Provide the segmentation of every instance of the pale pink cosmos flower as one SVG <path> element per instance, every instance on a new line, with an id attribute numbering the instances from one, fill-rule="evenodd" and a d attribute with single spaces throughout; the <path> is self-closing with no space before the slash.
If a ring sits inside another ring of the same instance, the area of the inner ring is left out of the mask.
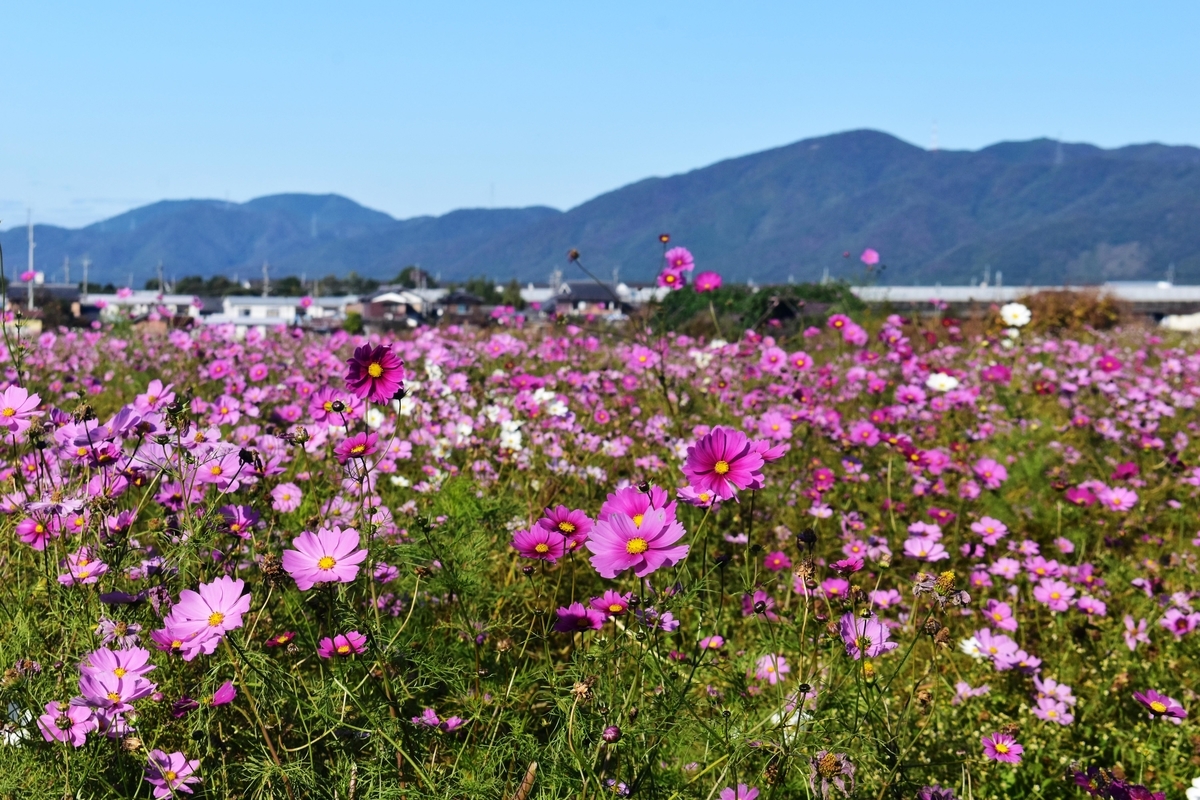
<path id="1" fill-rule="evenodd" d="M 0 395 L 0 428 L 12 434 L 22 433 L 30 427 L 32 418 L 42 415 L 37 409 L 40 403 L 40 396 L 36 394 L 31 394 L 25 389 L 19 386 L 13 385 L 5 389 Z"/>
<path id="2" fill-rule="evenodd" d="M 1144 617 L 1135 624 L 1134 619 L 1131 615 L 1124 615 L 1124 623 L 1125 631 L 1123 634 L 1126 645 L 1131 652 L 1136 651 L 1138 644 L 1149 644 L 1150 640 L 1147 634 L 1147 621 Z"/>
<path id="3" fill-rule="evenodd" d="M 1096 493 L 1097 500 L 1108 510 L 1116 512 L 1128 511 L 1138 502 L 1138 496 L 1135 491 L 1121 487 L 1106 488 Z"/>
<path id="4" fill-rule="evenodd" d="M 212 654 L 226 632 L 240 628 L 243 624 L 242 615 L 250 611 L 251 593 L 242 594 L 245 582 L 225 575 L 209 583 L 199 585 L 198 591 L 184 590 L 164 621 L 165 629 L 172 640 L 179 640 L 185 660 L 190 661 L 201 653 Z"/>
<path id="5" fill-rule="evenodd" d="M 1034 589 L 1034 596 L 1037 601 L 1046 605 L 1054 612 L 1064 612 L 1068 610 L 1071 602 L 1076 593 L 1075 589 L 1063 581 L 1044 577 Z"/>
<path id="6" fill-rule="evenodd" d="M 760 680 L 766 680 L 770 685 L 774 685 L 783 680 L 790 671 L 790 667 L 783 655 L 769 654 L 759 658 L 756 663 L 755 677 Z"/>
<path id="7" fill-rule="evenodd" d="M 45 705 L 45 713 L 38 717 L 37 725 L 46 742 L 56 741 L 70 744 L 75 748 L 82 747 L 88 733 L 95 730 L 98 724 L 92 709 L 85 705 L 77 705 L 61 702 L 50 702 Z"/>
<path id="8" fill-rule="evenodd" d="M 301 490 L 295 483 L 287 482 L 277 485 L 271 492 L 273 509 L 282 513 L 289 513 L 300 507 L 303 499 L 303 494 Z"/>
<path id="9" fill-rule="evenodd" d="M 359 549 L 360 537 L 357 531 L 352 528 L 341 529 L 336 525 L 328 529 L 320 529 L 317 533 L 303 532 L 291 543 L 295 549 L 285 550 L 282 557 L 282 566 L 295 580 L 299 589 L 305 591 L 320 583 L 335 582 L 351 583 L 357 576 L 361 562 L 369 555 L 366 549 Z"/>

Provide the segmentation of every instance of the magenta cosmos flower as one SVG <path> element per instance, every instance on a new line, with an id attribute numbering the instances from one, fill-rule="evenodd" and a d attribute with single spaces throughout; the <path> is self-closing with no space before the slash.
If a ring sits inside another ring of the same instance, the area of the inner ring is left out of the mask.
<path id="1" fill-rule="evenodd" d="M 594 525 L 593 521 L 581 510 L 571 510 L 562 504 L 553 509 L 546 508 L 544 515 L 537 523 L 538 527 L 557 534 L 567 539 L 567 549 L 573 551 L 585 542 Z"/>
<path id="2" fill-rule="evenodd" d="M 1187 717 L 1187 713 L 1176 700 L 1151 689 L 1144 692 L 1134 692 L 1134 697 L 1151 712 L 1151 717 L 1163 717 L 1176 724 Z"/>
<path id="3" fill-rule="evenodd" d="M 985 757 L 991 760 L 1000 761 L 1008 763 L 1019 763 L 1024 749 L 1012 736 L 998 732 L 981 738 Z"/>
<path id="4" fill-rule="evenodd" d="M 198 591 L 184 590 L 164 621 L 170 636 L 181 641 L 181 647 L 185 660 L 190 661 L 200 653 L 212 654 L 226 632 L 243 627 L 242 615 L 249 611 L 251 603 L 251 593 L 243 593 L 244 581 L 223 576 L 213 581 L 199 586 Z"/>
<path id="5" fill-rule="evenodd" d="M 603 611 L 587 607 L 579 602 L 575 602 L 566 607 L 557 608 L 557 619 L 554 627 L 554 631 L 565 632 L 580 632 L 588 630 L 598 630 L 602 628 L 607 617 Z"/>
<path id="6" fill-rule="evenodd" d="M 639 524 L 631 517 L 616 512 L 597 524 L 585 545 L 593 554 L 590 561 L 601 576 L 611 579 L 624 570 L 632 568 L 638 577 L 643 577 L 664 566 L 672 566 L 685 558 L 689 550 L 688 545 L 675 545 L 686 534 L 682 524 L 673 518 L 669 520 L 665 509 L 650 509 L 643 514 Z"/>
<path id="7" fill-rule="evenodd" d="M 344 657 L 362 653 L 365 649 L 367 637 L 357 631 L 351 631 L 345 634 L 339 634 L 331 638 L 327 637 L 320 640 L 318 648 L 318 655 L 322 658 Z"/>
<path id="8" fill-rule="evenodd" d="M 146 781 L 154 787 L 154 798 L 166 798 L 176 796 L 178 792 L 193 793 L 189 785 L 200 780 L 194 774 L 199 765 L 199 760 L 190 760 L 181 752 L 168 753 L 157 749 L 150 752 L 145 773 Z"/>
<path id="9" fill-rule="evenodd" d="M 667 267 L 677 271 L 691 271 L 694 267 L 694 258 L 688 249 L 681 247 L 675 247 L 666 251 L 664 255 L 664 260 Z"/>
<path id="10" fill-rule="evenodd" d="M 360 433 L 348 437 L 337 445 L 334 452 L 340 464 L 344 464 L 353 458 L 364 458 L 377 452 L 378 435 L 373 433 Z"/>
<path id="11" fill-rule="evenodd" d="M 706 271 L 697 275 L 694 282 L 695 291 L 699 293 L 713 292 L 721 288 L 723 282 L 721 277 L 718 273 L 711 271 Z"/>
<path id="12" fill-rule="evenodd" d="M 19 386 L 10 386 L 0 394 L 0 428 L 14 434 L 20 433 L 29 428 L 33 417 L 40 415 L 36 410 L 41 401 L 38 394 L 31 394 L 25 389 Z"/>
<path id="13" fill-rule="evenodd" d="M 382 403 L 390 401 L 403 386 L 403 362 L 393 354 L 390 346 L 377 346 L 373 348 L 368 344 L 356 349 L 352 357 L 347 360 L 348 371 L 345 379 L 347 388 L 357 396 L 365 400 Z"/>
<path id="14" fill-rule="evenodd" d="M 358 549 L 360 541 L 359 533 L 351 528 L 342 529 L 335 526 L 329 529 L 320 529 L 317 533 L 303 532 L 291 542 L 295 550 L 285 550 L 282 556 L 282 567 L 295 579 L 298 589 L 305 591 L 320 583 L 337 582 L 352 582 L 357 576 L 360 564 L 368 555 L 367 549 Z"/>
<path id="15" fill-rule="evenodd" d="M 682 289 L 686 283 L 686 280 L 683 273 L 670 267 L 666 267 L 660 273 L 657 278 L 657 282 L 658 286 L 675 290 Z"/>
<path id="16" fill-rule="evenodd" d="M 693 487 L 700 491 L 709 490 L 722 499 L 729 499 L 736 496 L 737 490 L 760 484 L 764 481 L 761 471 L 765 459 L 742 432 L 717 426 L 687 450 L 687 459 L 682 471 Z"/>
<path id="17" fill-rule="evenodd" d="M 514 532 L 511 544 L 521 557 L 547 561 L 552 564 L 563 556 L 567 541 L 562 534 L 548 530 L 536 525 L 531 531 L 519 530 Z"/>

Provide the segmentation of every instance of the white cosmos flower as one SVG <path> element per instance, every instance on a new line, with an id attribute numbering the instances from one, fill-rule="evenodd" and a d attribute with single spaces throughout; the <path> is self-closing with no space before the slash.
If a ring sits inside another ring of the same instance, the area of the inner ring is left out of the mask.
<path id="1" fill-rule="evenodd" d="M 557 398 L 546 407 L 547 414 L 553 417 L 565 417 L 569 412 L 567 405 Z"/>
<path id="2" fill-rule="evenodd" d="M 941 392 L 947 392 L 959 387 L 959 380 L 953 376 L 940 372 L 930 375 L 926 381 L 926 386 L 931 389 Z"/>
<path id="3" fill-rule="evenodd" d="M 406 488 L 411 486 L 411 482 L 405 477 L 399 474 L 390 476 L 390 480 L 393 485 Z"/>
<path id="4" fill-rule="evenodd" d="M 1030 322 L 1032 317 L 1030 310 L 1025 305 L 1018 303 L 1010 303 L 1001 307 L 1000 312 L 1000 316 L 1003 322 L 1007 325 L 1015 327 L 1022 327 Z"/>
<path id="5" fill-rule="evenodd" d="M 1187 789 L 1185 793 L 1187 800 L 1200 800 L 1200 777 L 1196 777 L 1192 782 L 1191 787 Z"/>
<path id="6" fill-rule="evenodd" d="M 977 660 L 983 659 L 984 655 L 980 643 L 976 637 L 973 636 L 963 640 L 959 643 L 959 649 L 966 654 Z"/>
<path id="7" fill-rule="evenodd" d="M 365 420 L 368 426 L 376 429 L 382 426 L 386 419 L 385 415 L 378 407 L 372 406 L 367 412 L 365 416 Z"/>

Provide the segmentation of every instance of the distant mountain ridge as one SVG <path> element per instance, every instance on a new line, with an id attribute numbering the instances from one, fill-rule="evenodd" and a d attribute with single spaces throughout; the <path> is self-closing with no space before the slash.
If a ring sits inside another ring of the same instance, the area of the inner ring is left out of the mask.
<path id="1" fill-rule="evenodd" d="M 618 268 L 623 279 L 650 279 L 657 272 L 660 232 L 693 250 L 701 268 L 715 269 L 733 281 L 817 280 L 827 269 L 831 277 L 860 278 L 862 266 L 841 254 L 875 247 L 888 267 L 880 280 L 886 283 L 966 283 L 1001 270 L 1007 284 L 1079 282 L 1163 278 L 1172 265 L 1177 282 L 1200 282 L 1200 149 L 1191 146 L 1135 145 L 1111 150 L 1044 139 L 1001 143 L 976 151 L 926 151 L 879 131 L 858 130 L 805 140 L 668 177 L 645 179 L 599 196 L 565 212 L 545 207 L 461 210 L 440 216 L 399 220 L 336 195 L 282 194 L 238 204 L 212 200 L 161 201 L 76 230 L 35 225 L 37 267 L 57 279 L 64 257 L 71 257 L 73 280 L 82 255 L 90 256 L 92 281 L 143 284 L 162 260 L 167 277 L 196 274 L 256 277 L 267 260 L 273 275 L 358 274 L 387 280 L 411 263 L 450 280 L 485 274 L 497 279 L 544 280 L 556 267 L 572 277 L 565 253 L 577 247 L 590 270 L 606 277 Z M 0 232 L 10 277 L 25 265 L 26 233 L 23 227 Z"/>

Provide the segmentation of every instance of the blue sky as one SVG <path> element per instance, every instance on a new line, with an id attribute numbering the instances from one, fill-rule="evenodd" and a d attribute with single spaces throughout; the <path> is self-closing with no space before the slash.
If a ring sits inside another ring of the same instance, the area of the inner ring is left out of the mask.
<path id="1" fill-rule="evenodd" d="M 214 197 L 238 201 L 284 191 L 337 192 L 401 218 L 468 207 L 546 204 L 563 209 L 642 177 L 674 173 L 811 136 L 866 126 L 929 147 L 934 121 L 942 148 L 977 148 L 997 141 L 1048 136 L 1112 146 L 1138 142 L 1200 143 L 1200 59 L 1194 54 L 1200 3 L 1012 2 L 998 3 L 558 2 L 504 3 L 27 3 L 6 5 L 0 51 L 0 226 L 22 225 L 29 206 L 36 221 L 77 226 L 162 198 Z"/>

